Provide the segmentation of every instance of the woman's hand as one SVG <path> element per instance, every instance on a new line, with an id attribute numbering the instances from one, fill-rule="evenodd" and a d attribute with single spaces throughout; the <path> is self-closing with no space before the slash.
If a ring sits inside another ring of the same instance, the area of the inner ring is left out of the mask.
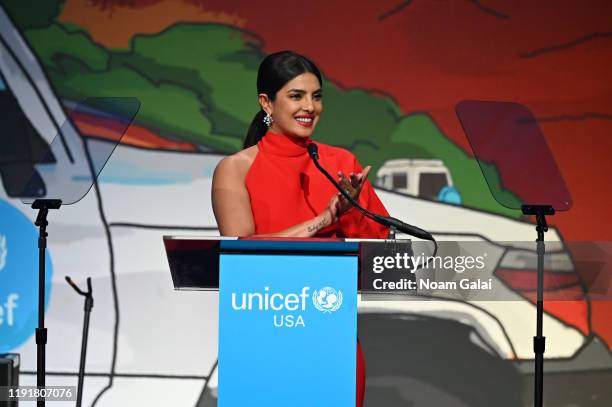
<path id="1" fill-rule="evenodd" d="M 322 215 L 324 216 L 329 215 L 329 222 L 326 226 L 330 225 L 336 222 L 338 218 L 339 214 L 339 209 L 340 199 L 338 195 L 333 195 L 324 211 Z"/>
<path id="2" fill-rule="evenodd" d="M 371 169 L 371 166 L 367 166 L 362 172 L 357 174 L 353 173 L 348 174 L 350 179 L 347 179 L 342 171 L 338 172 L 339 179 L 338 182 L 341 187 L 346 190 L 353 199 L 358 200 L 359 195 L 364 184 Z M 351 203 L 340 193 L 337 194 L 338 199 L 337 216 L 338 216 L 347 211 L 352 207 Z"/>
<path id="3" fill-rule="evenodd" d="M 339 216 L 350 209 L 352 206 L 348 200 L 339 192 L 333 195 L 325 209 L 314 219 L 316 223 L 308 227 L 308 232 L 316 232 L 336 222 Z M 339 185 L 344 189 L 356 200 L 357 200 L 364 184 L 371 169 L 371 166 L 367 166 L 361 173 L 350 173 L 348 180 L 342 171 L 338 172 L 339 179 L 338 180 Z"/>

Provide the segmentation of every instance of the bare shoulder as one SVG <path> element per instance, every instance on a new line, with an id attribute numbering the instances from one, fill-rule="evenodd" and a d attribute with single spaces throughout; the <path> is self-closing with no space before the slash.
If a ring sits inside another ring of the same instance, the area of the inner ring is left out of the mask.
<path id="1" fill-rule="evenodd" d="M 257 147 L 255 146 L 224 158 L 219 162 L 215 170 L 212 181 L 211 199 L 213 210 L 221 236 L 249 236 L 255 233 L 255 229 L 248 191 L 246 187 L 245 178 L 257 154 Z"/>
<path id="2" fill-rule="evenodd" d="M 257 146 L 252 146 L 222 159 L 217 165 L 214 175 L 214 179 L 224 182 L 229 181 L 234 181 L 236 182 L 243 181 L 257 154 Z"/>

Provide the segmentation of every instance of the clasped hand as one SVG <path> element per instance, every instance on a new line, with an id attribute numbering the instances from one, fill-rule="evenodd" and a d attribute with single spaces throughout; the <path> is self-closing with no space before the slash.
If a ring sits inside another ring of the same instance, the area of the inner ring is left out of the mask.
<path id="1" fill-rule="evenodd" d="M 367 166 L 362 172 L 357 174 L 353 173 L 349 173 L 349 179 L 347 179 L 342 171 L 338 171 L 338 183 L 353 199 L 357 200 L 365 182 L 371 169 L 371 166 Z M 336 221 L 338 217 L 350 209 L 352 204 L 339 192 L 333 196 L 328 205 L 327 209 L 330 213 L 332 218 L 332 223 Z"/>

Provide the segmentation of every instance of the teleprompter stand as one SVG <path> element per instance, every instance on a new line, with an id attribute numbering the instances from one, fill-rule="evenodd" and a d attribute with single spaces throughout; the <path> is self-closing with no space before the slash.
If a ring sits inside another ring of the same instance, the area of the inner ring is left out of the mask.
<path id="1" fill-rule="evenodd" d="M 73 204 L 82 199 L 95 184 L 99 175 L 139 109 L 140 104 L 137 99 L 128 97 L 90 98 L 77 105 L 70 111 L 76 115 L 97 120 L 104 118 L 104 124 L 107 131 L 106 137 L 102 139 L 88 140 L 81 135 L 68 117 L 64 116 L 62 125 L 58 127 L 41 127 L 40 141 L 37 148 L 30 144 L 29 138 L 21 141 L 27 154 L 16 161 L 14 178 L 20 180 L 19 185 L 15 186 L 16 196 L 20 197 L 22 202 L 29 205 L 38 212 L 35 224 L 39 228 L 38 247 L 39 262 L 38 273 L 38 324 L 34 334 L 37 347 L 37 387 L 44 387 L 46 372 L 46 349 L 48 333 L 45 323 L 45 304 L 47 231 L 48 222 L 47 217 L 50 210 L 56 210 L 63 206 Z M 36 405 L 40 407 L 45 405 L 45 398 L 39 398 Z M 57 123 L 60 117 L 49 118 L 49 123 Z M 57 132 L 53 138 L 48 137 L 52 131 Z M 88 326 L 88 313 L 84 324 Z M 64 112 L 59 105 L 57 111 Z M 82 353 L 81 370 L 84 361 Z M 20 123 L 21 128 L 28 125 Z"/>
<path id="2" fill-rule="evenodd" d="M 548 229 L 546 215 L 554 215 L 556 211 L 568 210 L 571 206 L 571 196 L 544 137 L 541 132 L 537 120 L 528 108 L 517 103 L 473 100 L 460 102 L 456 107 L 456 111 L 488 186 L 495 200 L 508 209 L 519 210 L 525 215 L 534 215 L 536 219 L 537 243 L 537 270 L 536 333 L 533 339 L 533 346 L 535 355 L 534 394 L 534 407 L 543 406 L 543 365 L 546 339 L 543 335 L 544 283 L 544 261 L 545 251 L 544 234 Z"/>
<path id="3" fill-rule="evenodd" d="M 46 354 L 47 332 L 45 325 L 45 264 L 47 241 L 48 234 L 46 230 L 48 224 L 47 217 L 49 209 L 60 209 L 62 202 L 60 199 L 38 199 L 33 202 L 31 208 L 39 210 L 35 224 L 39 229 L 38 247 L 39 251 L 38 312 L 38 326 L 35 333 L 35 339 L 37 346 L 37 387 L 44 387 L 46 373 L 45 368 Z M 44 399 L 39 399 L 36 405 L 41 406 L 45 405 Z"/>

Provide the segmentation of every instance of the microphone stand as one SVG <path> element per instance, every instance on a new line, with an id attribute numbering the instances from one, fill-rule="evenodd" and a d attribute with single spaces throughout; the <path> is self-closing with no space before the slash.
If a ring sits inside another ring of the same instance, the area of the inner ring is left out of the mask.
<path id="1" fill-rule="evenodd" d="M 38 326 L 35 331 L 35 339 L 37 347 L 37 388 L 45 388 L 45 379 L 46 373 L 45 369 L 46 355 L 47 333 L 44 321 L 45 317 L 44 313 L 45 299 L 45 265 L 47 241 L 48 234 L 45 229 L 48 225 L 47 217 L 49 209 L 60 209 L 62 201 L 58 199 L 37 199 L 32 203 L 31 208 L 39 210 L 35 224 L 39 229 L 38 248 L 39 253 L 38 310 Z M 37 407 L 45 407 L 45 398 L 38 398 L 37 403 Z"/>
<path id="2" fill-rule="evenodd" d="M 93 307 L 93 301 L 91 279 L 89 276 L 87 279 L 87 292 L 82 291 L 72 280 L 68 275 L 65 278 L 69 285 L 80 295 L 85 296 L 84 309 L 84 322 L 83 327 L 82 340 L 78 378 L 77 400 L 76 405 L 77 407 L 81 407 L 84 381 L 85 362 L 87 349 L 90 314 Z"/>
<path id="3" fill-rule="evenodd" d="M 335 180 L 319 163 L 318 148 L 315 143 L 311 143 L 307 146 L 308 152 L 316 167 L 336 188 L 346 199 L 366 217 L 375 221 L 382 225 L 390 228 L 394 235 L 396 230 L 410 235 L 415 237 L 434 242 L 435 247 L 434 256 L 437 251 L 437 243 L 430 233 L 415 226 L 407 224 L 393 217 L 383 216 L 372 212 L 364 208 L 343 188 Z"/>
<path id="4" fill-rule="evenodd" d="M 535 355 L 534 390 L 534 407 L 542 407 L 543 403 L 543 370 L 545 346 L 546 339 L 543 335 L 543 306 L 544 302 L 543 295 L 543 282 L 545 247 L 544 238 L 544 234 L 548 229 L 546 219 L 546 215 L 554 215 L 555 211 L 553 207 L 548 205 L 521 205 L 522 214 L 536 216 L 537 246 L 537 281 L 536 324 L 536 335 L 533 339 L 533 347 Z"/>

